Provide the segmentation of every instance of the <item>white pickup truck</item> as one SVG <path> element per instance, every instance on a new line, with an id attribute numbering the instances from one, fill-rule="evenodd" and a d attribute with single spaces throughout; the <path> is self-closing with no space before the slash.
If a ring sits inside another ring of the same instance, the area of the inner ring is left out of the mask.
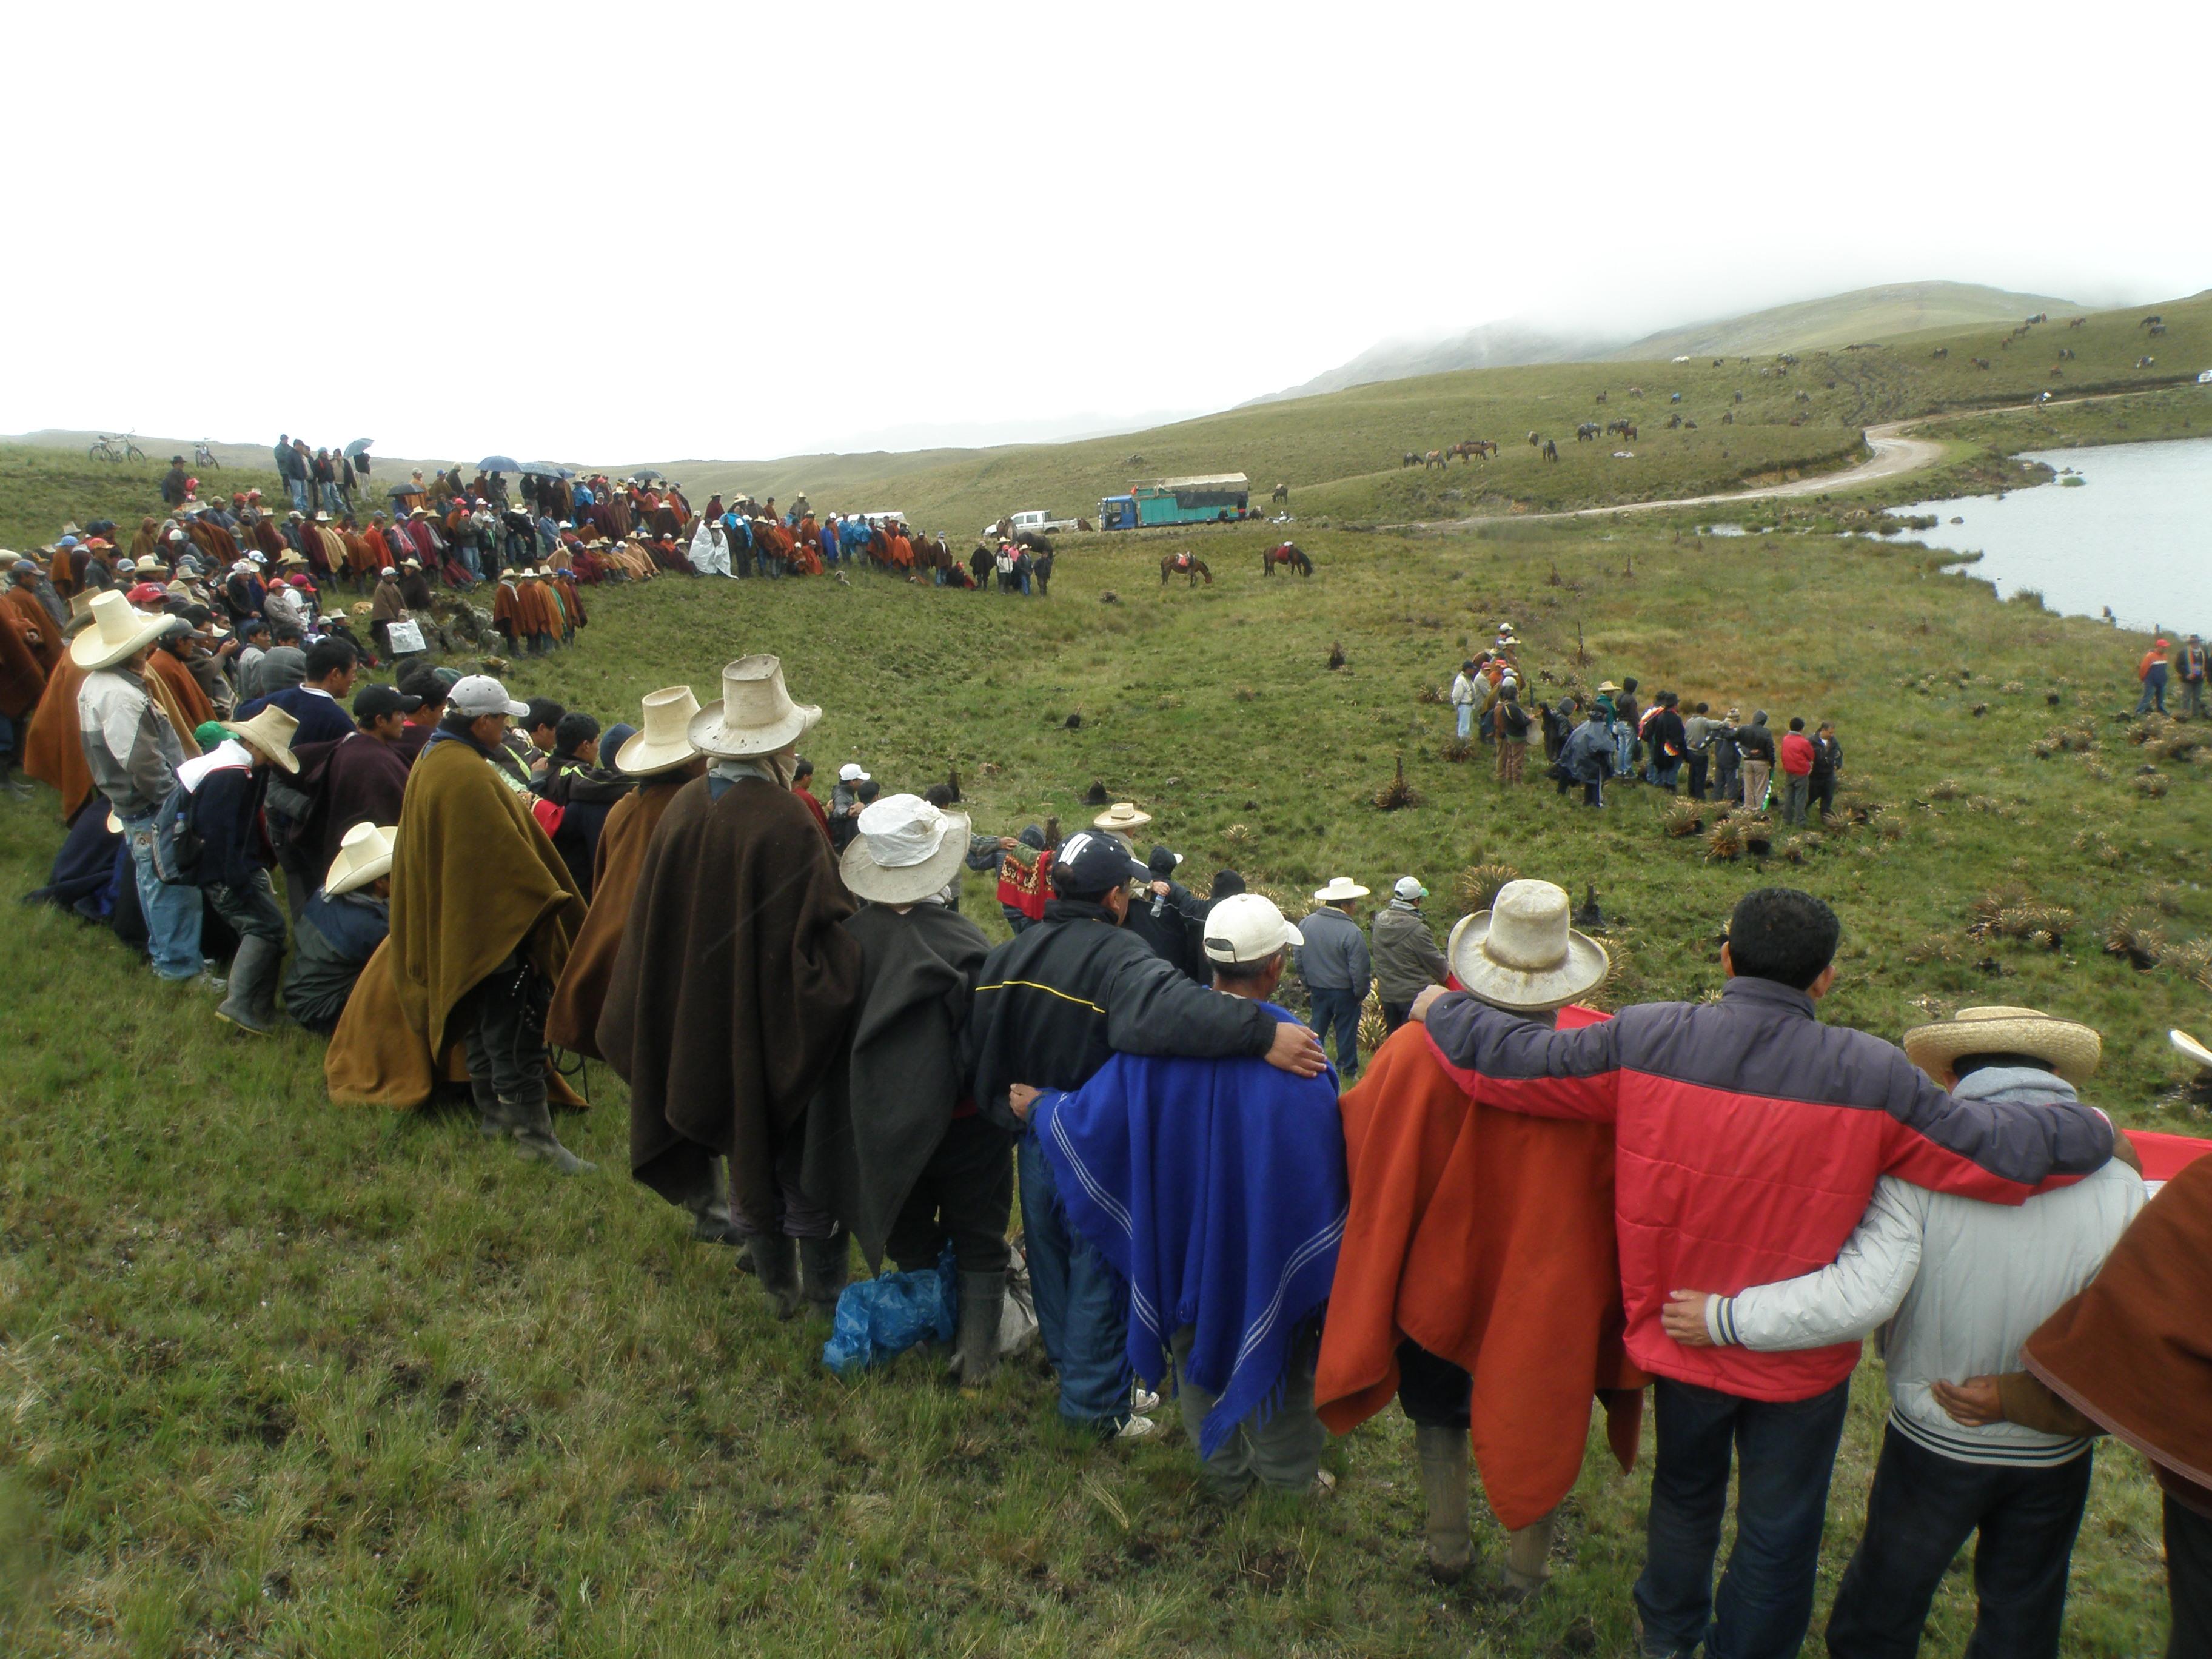
<path id="1" fill-rule="evenodd" d="M 1077 528 L 1079 521 L 1075 520 L 1057 520 L 1043 510 L 1030 510 L 1015 513 L 983 528 L 982 534 L 1014 536 L 1024 532 L 1048 533 L 1072 531 Z"/>

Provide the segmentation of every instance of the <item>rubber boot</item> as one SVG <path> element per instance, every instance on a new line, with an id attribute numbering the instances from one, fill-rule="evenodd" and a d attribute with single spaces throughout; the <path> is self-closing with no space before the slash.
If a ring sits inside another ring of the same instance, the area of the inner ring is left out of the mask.
<path id="1" fill-rule="evenodd" d="M 499 1100 L 492 1085 L 488 1082 L 471 1078 L 470 1085 L 472 1098 L 479 1115 L 478 1130 L 481 1134 L 490 1139 L 503 1138 L 512 1132 L 514 1126 L 507 1115 L 507 1108 Z"/>
<path id="2" fill-rule="evenodd" d="M 1556 1510 L 1526 1527 L 1513 1530 L 1509 1535 L 1509 1549 L 1502 1573 L 1503 1590 L 1510 1600 L 1525 1600 L 1542 1589 L 1550 1577 L 1548 1559 L 1556 1532 Z"/>
<path id="3" fill-rule="evenodd" d="M 216 1010 L 217 1016 L 243 1030 L 266 1036 L 273 1027 L 273 997 L 283 953 L 282 942 L 248 933 L 240 939 L 228 977 L 227 995 Z"/>
<path id="4" fill-rule="evenodd" d="M 1417 1426 L 1415 1438 L 1419 1480 L 1425 1506 L 1425 1532 L 1430 1573 L 1439 1582 L 1453 1583 L 1467 1574 L 1474 1560 L 1468 1516 L 1470 1447 L 1468 1431 L 1453 1426 Z"/>
<path id="5" fill-rule="evenodd" d="M 960 1272 L 958 1275 L 958 1322 L 955 1349 L 947 1368 L 948 1376 L 967 1389 L 979 1389 L 991 1382 L 1000 1364 L 1000 1338 L 1007 1280 L 1003 1270 Z"/>
<path id="6" fill-rule="evenodd" d="M 850 1232 L 841 1227 L 828 1238 L 807 1238 L 798 1241 L 805 1298 L 823 1317 L 834 1319 L 837 1301 L 850 1279 Z"/>
<path id="7" fill-rule="evenodd" d="M 518 1148 L 524 1157 L 551 1163 L 564 1176 L 592 1172 L 597 1165 L 577 1157 L 562 1146 L 554 1133 L 547 1099 L 542 1091 L 529 1100 L 505 1103 Z"/>
<path id="8" fill-rule="evenodd" d="M 779 1321 L 794 1318 L 802 1306 L 794 1241 L 780 1232 L 750 1235 L 747 1240 L 747 1255 Z"/>
<path id="9" fill-rule="evenodd" d="M 704 1186 L 686 1196 L 685 1206 L 694 1216 L 693 1238 L 696 1241 L 738 1245 L 744 1242 L 743 1235 L 735 1230 L 732 1219 L 726 1161 L 720 1157 L 710 1158 Z"/>

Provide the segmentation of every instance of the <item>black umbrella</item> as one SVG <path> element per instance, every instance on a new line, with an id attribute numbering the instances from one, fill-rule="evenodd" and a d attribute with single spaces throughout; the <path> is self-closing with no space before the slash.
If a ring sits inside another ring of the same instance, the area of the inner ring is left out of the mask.
<path id="1" fill-rule="evenodd" d="M 665 475 L 657 471 L 650 469 L 637 469 L 630 475 L 635 482 L 641 483 L 655 480 L 665 480 Z"/>
<path id="2" fill-rule="evenodd" d="M 543 477 L 565 477 L 575 476 L 571 471 L 553 464 L 538 463 L 528 465 L 518 469 L 526 473 Z"/>
<path id="3" fill-rule="evenodd" d="M 479 462 L 479 471 L 486 473 L 497 472 L 520 472 L 526 470 L 519 463 L 510 457 L 493 454 Z"/>
<path id="4" fill-rule="evenodd" d="M 354 440 L 344 447 L 344 454 L 349 457 L 357 457 L 372 449 L 374 441 L 369 438 Z"/>
<path id="5" fill-rule="evenodd" d="M 392 486 L 388 490 L 388 495 L 394 498 L 412 495 L 421 495 L 426 493 L 423 486 L 410 481 Z"/>

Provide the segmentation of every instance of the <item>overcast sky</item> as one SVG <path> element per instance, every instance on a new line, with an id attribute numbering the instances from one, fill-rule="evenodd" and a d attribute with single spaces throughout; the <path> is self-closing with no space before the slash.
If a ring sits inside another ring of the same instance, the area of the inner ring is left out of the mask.
<path id="1" fill-rule="evenodd" d="M 1626 333 L 1880 282 L 1948 277 L 2111 304 L 2174 296 L 2212 285 L 2212 221 L 2190 185 L 2202 140 L 2196 99 L 2176 92 L 2212 43 L 2203 8 L 2137 14 L 1924 1 L 1909 9 L 1724 6 L 866 5 L 225 4 L 199 9 L 27 0 L 11 9 L 11 243 L 0 356 L 0 429 L 106 426 L 232 440 L 374 438 L 388 455 L 575 460 L 764 457 L 925 434 L 1218 408 L 1304 380 L 1382 338 L 1522 315 Z"/>

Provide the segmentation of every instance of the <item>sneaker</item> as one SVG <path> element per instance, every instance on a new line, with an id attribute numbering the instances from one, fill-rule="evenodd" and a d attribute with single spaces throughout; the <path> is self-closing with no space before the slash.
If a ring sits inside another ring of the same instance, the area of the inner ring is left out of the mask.
<path id="1" fill-rule="evenodd" d="M 1139 1414 L 1147 1413 L 1158 1410 L 1161 1404 L 1161 1396 L 1139 1384 L 1133 1389 L 1130 1404 L 1133 1412 Z"/>
<path id="2" fill-rule="evenodd" d="M 1155 1419 L 1143 1415 L 1131 1415 L 1112 1437 L 1118 1441 L 1135 1441 L 1152 1437 L 1158 1432 L 1158 1425 Z"/>

